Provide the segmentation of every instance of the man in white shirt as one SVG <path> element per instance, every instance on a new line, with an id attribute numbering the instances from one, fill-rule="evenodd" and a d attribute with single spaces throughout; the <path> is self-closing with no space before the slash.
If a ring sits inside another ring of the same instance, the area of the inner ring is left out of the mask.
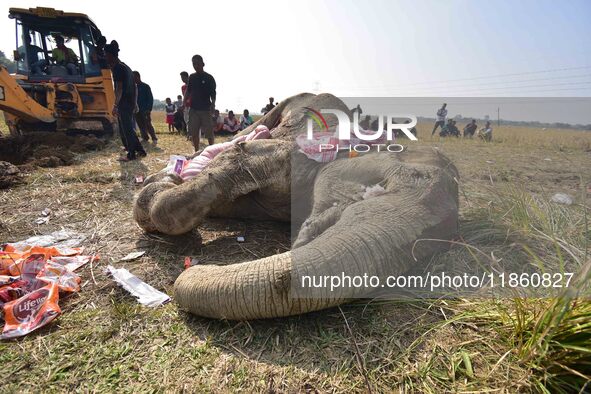
<path id="1" fill-rule="evenodd" d="M 445 102 L 437 112 L 437 115 L 435 124 L 432 133 L 433 136 L 438 127 L 444 128 L 443 127 L 445 124 L 446 119 L 447 115 L 448 112 L 446 108 L 447 104 Z"/>

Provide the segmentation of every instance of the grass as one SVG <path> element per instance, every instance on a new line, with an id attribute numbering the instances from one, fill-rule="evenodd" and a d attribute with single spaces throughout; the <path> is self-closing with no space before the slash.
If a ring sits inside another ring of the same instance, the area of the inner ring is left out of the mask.
<path id="1" fill-rule="evenodd" d="M 558 293 L 552 298 L 509 296 L 496 299 L 480 297 L 414 301 L 365 301 L 326 311 L 289 318 L 249 322 L 225 322 L 197 318 L 179 310 L 173 302 L 156 310 L 141 307 L 103 273 L 107 264 L 125 267 L 160 290 L 171 293 L 174 279 L 181 272 L 184 256 L 191 255 L 206 263 L 235 263 L 289 249 L 289 227 L 278 223 L 210 219 L 192 233 L 178 238 L 143 234 L 131 217 L 136 175 L 146 175 L 162 168 L 171 153 L 191 153 L 190 144 L 180 136 L 167 134 L 162 114 L 157 114 L 155 124 L 159 137 L 159 148 L 149 147 L 148 157 L 140 162 L 121 164 L 115 160 L 121 152 L 116 140 L 103 151 L 79 154 L 72 166 L 30 171 L 22 185 L 0 192 L 0 241 L 13 241 L 65 227 L 87 234 L 87 251 L 100 254 L 100 262 L 82 269 L 83 291 L 59 301 L 64 314 L 47 327 L 19 340 L 0 343 L 0 358 L 6 375 L 1 392 L 77 391 L 304 392 L 469 392 L 585 392 L 590 374 L 590 304 L 584 287 L 581 294 Z M 429 261 L 426 269 L 464 270 L 475 265 L 534 272 L 542 265 L 545 270 L 580 270 L 589 264 L 589 242 L 587 189 L 591 182 L 589 169 L 591 133 L 509 127 L 494 130 L 494 142 L 430 138 L 430 125 L 419 125 L 420 143 L 436 146 L 450 156 L 460 171 L 461 227 L 459 244 Z M 563 206 L 548 201 L 554 192 L 569 192 L 576 200 L 572 206 Z M 46 206 L 53 211 L 49 224 L 38 226 L 33 221 Z M 134 250 L 146 250 L 146 254 L 136 261 L 121 263 L 117 260 Z M 247 232 L 247 243 L 236 243 L 235 237 Z"/>

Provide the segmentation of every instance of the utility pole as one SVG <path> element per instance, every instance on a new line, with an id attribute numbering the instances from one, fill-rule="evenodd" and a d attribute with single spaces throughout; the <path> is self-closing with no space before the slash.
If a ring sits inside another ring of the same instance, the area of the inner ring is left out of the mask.
<path id="1" fill-rule="evenodd" d="M 497 112 L 497 126 L 500 127 L 500 107 L 498 107 Z"/>

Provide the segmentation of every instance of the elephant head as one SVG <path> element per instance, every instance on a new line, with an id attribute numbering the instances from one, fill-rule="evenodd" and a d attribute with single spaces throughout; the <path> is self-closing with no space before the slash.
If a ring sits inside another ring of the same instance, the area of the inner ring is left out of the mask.
<path id="1" fill-rule="evenodd" d="M 182 234 L 196 227 L 209 215 L 291 221 L 293 243 L 290 251 L 252 261 L 225 266 L 199 265 L 185 270 L 175 282 L 175 297 L 180 306 L 199 316 L 237 320 L 278 317 L 299 314 L 335 306 L 353 298 L 372 296 L 369 288 L 341 288 L 337 292 L 323 287 L 310 292 L 301 287 L 302 277 L 336 274 L 377 276 L 398 275 L 408 271 L 417 260 L 428 258 L 443 246 L 441 242 L 422 242 L 411 252 L 416 240 L 424 238 L 451 239 L 457 230 L 458 212 L 457 171 L 451 162 L 436 149 L 410 144 L 402 153 L 374 152 L 351 158 L 347 152 L 339 153 L 336 160 L 318 164 L 299 151 L 295 136 L 306 133 L 306 107 L 317 110 L 328 108 L 349 112 L 343 102 L 329 94 L 300 94 L 284 101 L 244 132 L 248 133 L 262 123 L 270 129 L 272 138 L 238 144 L 220 154 L 196 177 L 186 182 L 164 174 L 152 178 L 137 197 L 133 216 L 145 231 L 157 231 L 169 234 Z M 366 188 L 378 185 L 380 192 L 372 196 L 364 195 Z M 336 118 L 327 117 L 329 129 L 335 125 Z"/>

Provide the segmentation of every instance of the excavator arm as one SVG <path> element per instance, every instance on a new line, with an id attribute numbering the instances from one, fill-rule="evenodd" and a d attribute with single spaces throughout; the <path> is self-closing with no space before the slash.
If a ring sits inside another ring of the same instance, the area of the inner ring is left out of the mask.
<path id="1" fill-rule="evenodd" d="M 43 106 L 30 97 L 24 89 L 20 86 L 15 78 L 9 74 L 8 70 L 4 66 L 0 65 L 0 110 L 15 116 L 29 122 L 34 122 L 38 121 L 50 123 L 56 121 L 53 110 L 47 108 Z M 47 95 L 55 95 L 54 89 L 51 85 L 47 85 Z"/>

